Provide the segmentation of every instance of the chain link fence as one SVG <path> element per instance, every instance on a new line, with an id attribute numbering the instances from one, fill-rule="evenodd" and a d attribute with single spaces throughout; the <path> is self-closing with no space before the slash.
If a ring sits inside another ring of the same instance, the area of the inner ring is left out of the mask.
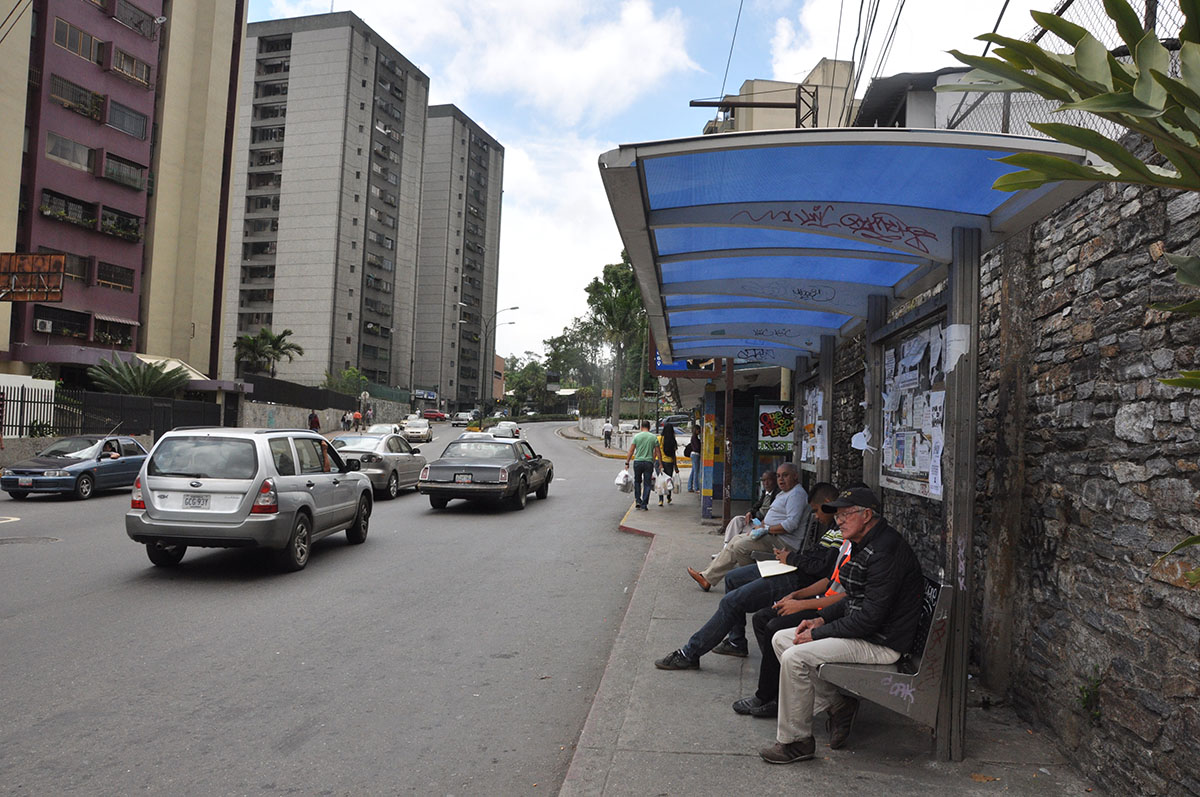
<path id="1" fill-rule="evenodd" d="M 1126 128 L 1081 111 L 1054 111 L 1059 104 L 1030 93 L 993 94 L 968 92 L 955 99 L 945 124 L 946 128 L 990 132 L 1000 132 L 1039 137 L 1046 137 L 1031 127 L 1030 123 L 1057 122 L 1093 129 L 1109 138 L 1118 139 L 1127 132 Z M 1120 37 L 1113 22 L 1105 12 L 1102 0 L 1061 0 L 1052 13 L 1088 30 L 1102 42 L 1118 60 L 1129 62 L 1128 51 Z M 1146 29 L 1153 29 L 1171 53 L 1170 73 L 1175 77 L 1179 74 L 1177 35 L 1184 19 L 1178 0 L 1131 0 L 1131 5 L 1142 20 Z M 1055 53 L 1071 53 L 1073 48 L 1057 36 L 1037 26 L 1022 38 Z"/>

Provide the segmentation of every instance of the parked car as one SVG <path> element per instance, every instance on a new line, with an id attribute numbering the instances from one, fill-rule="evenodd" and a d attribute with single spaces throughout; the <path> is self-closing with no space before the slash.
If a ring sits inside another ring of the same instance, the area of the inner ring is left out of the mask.
<path id="1" fill-rule="evenodd" d="M 417 419 L 409 420 L 405 427 L 404 432 L 405 438 L 410 441 L 432 442 L 433 438 L 431 426 L 429 421 L 424 419 Z"/>
<path id="2" fill-rule="evenodd" d="M 397 434 L 386 432 L 382 433 L 344 433 L 330 440 L 333 446 L 347 462 L 357 460 L 360 465 L 360 472 L 367 476 L 376 492 L 385 494 L 394 499 L 402 488 L 415 487 L 421 470 L 427 462 L 420 449 L 411 447 L 407 440 Z M 393 425 L 382 425 L 390 429 Z"/>
<path id="3" fill-rule="evenodd" d="M 455 440 L 448 445 L 440 458 L 426 465 L 420 476 L 418 491 L 429 496 L 433 509 L 444 509 L 450 500 L 457 498 L 472 500 L 507 501 L 516 509 L 524 509 L 529 492 L 534 492 L 539 499 L 547 498 L 550 485 L 553 481 L 553 466 L 551 461 L 534 452 L 528 441 L 510 440 L 481 436 Z"/>
<path id="4" fill-rule="evenodd" d="M 124 525 L 130 539 L 144 544 L 150 561 L 157 566 L 178 566 L 188 547 L 269 548 L 281 569 L 292 571 L 306 567 L 313 542 L 344 529 L 351 545 L 366 541 L 373 502 L 370 479 L 358 471 L 359 462 L 345 462 L 325 437 L 306 430 L 204 428 L 167 431 L 155 444 L 136 479 Z"/>
<path id="5" fill-rule="evenodd" d="M 422 414 L 423 418 L 430 421 L 447 421 L 447 415 L 439 410 L 431 409 L 425 409 Z"/>
<path id="6" fill-rule="evenodd" d="M 64 438 L 53 442 L 32 458 L 18 462 L 0 470 L 0 488 L 16 500 L 22 500 L 32 493 L 69 493 L 82 500 L 91 497 L 94 491 L 132 486 L 147 455 L 146 451 L 134 438 L 123 436 L 83 435 Z"/>
<path id="7" fill-rule="evenodd" d="M 693 423 L 692 416 L 684 414 L 667 415 L 660 419 L 656 427 L 656 433 L 661 434 L 665 425 L 669 423 L 673 426 L 676 433 L 683 431 L 690 434 L 691 424 Z"/>
<path id="8" fill-rule="evenodd" d="M 451 419 L 451 426 L 467 426 L 473 419 L 472 412 L 457 412 Z"/>

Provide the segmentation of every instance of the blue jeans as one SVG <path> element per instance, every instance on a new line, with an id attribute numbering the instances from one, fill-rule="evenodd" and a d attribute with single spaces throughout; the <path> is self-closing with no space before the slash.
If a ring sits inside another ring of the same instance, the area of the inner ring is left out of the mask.
<path id="1" fill-rule="evenodd" d="M 688 490 L 700 491 L 702 487 L 701 456 L 700 452 L 694 452 L 690 455 L 691 467 L 688 483 Z"/>
<path id="2" fill-rule="evenodd" d="M 635 501 L 638 506 L 644 507 L 648 505 L 649 496 L 653 486 L 654 474 L 654 460 L 633 460 L 634 489 Z"/>
<path id="3" fill-rule="evenodd" d="M 757 564 L 753 564 L 730 571 L 726 577 L 726 593 L 721 600 L 715 613 L 691 638 L 682 649 L 683 654 L 690 659 L 695 660 L 710 651 L 728 635 L 731 644 L 743 648 L 747 646 L 745 631 L 746 615 L 770 606 L 782 597 L 799 588 L 794 572 L 768 578 L 759 577 Z"/>

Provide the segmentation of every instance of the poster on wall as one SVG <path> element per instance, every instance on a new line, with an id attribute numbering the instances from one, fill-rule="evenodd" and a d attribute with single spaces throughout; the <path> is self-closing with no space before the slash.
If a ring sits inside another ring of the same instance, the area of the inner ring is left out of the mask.
<path id="1" fill-rule="evenodd" d="M 757 453 L 790 453 L 794 446 L 794 408 L 790 403 L 757 401 L 756 405 L 757 429 Z"/>
<path id="2" fill-rule="evenodd" d="M 888 342 L 884 350 L 884 384 L 882 397 L 883 431 L 880 484 L 884 487 L 937 500 L 942 500 L 941 457 L 944 441 L 945 379 L 943 357 L 943 327 L 939 321 L 931 325 Z"/>
<path id="3" fill-rule="evenodd" d="M 801 388 L 803 397 L 801 425 L 799 436 L 801 447 L 799 463 L 803 469 L 815 471 L 818 461 L 828 459 L 828 423 L 822 420 L 825 400 L 823 391 L 815 383 Z"/>

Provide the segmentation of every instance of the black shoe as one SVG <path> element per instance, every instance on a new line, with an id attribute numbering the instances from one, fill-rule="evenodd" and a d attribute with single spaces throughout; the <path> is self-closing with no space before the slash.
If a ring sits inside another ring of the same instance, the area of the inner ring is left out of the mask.
<path id="1" fill-rule="evenodd" d="M 813 737 L 808 738 L 789 743 L 776 743 L 769 747 L 760 750 L 760 756 L 768 763 L 785 764 L 812 759 L 815 753 L 815 741 Z"/>
<path id="2" fill-rule="evenodd" d="M 698 660 L 693 660 L 686 657 L 681 650 L 676 650 L 660 660 L 655 661 L 656 668 L 664 670 L 675 670 L 700 669 Z"/>
<path id="3" fill-rule="evenodd" d="M 759 711 L 768 705 L 773 706 L 777 706 L 776 701 L 769 701 L 765 702 L 753 694 L 751 697 L 743 698 L 736 701 L 732 704 L 733 711 L 740 715 L 746 715 L 753 716 L 757 710 Z"/>
<path id="4" fill-rule="evenodd" d="M 748 657 L 748 648 L 740 648 L 730 643 L 727 639 L 723 639 L 720 643 L 713 648 L 711 652 L 717 654 L 743 658 Z"/>
<path id="5" fill-rule="evenodd" d="M 852 729 L 859 705 L 859 700 L 853 697 L 843 696 L 841 702 L 835 707 L 830 709 L 827 724 L 830 736 L 830 749 L 839 749 L 844 746 Z"/>

